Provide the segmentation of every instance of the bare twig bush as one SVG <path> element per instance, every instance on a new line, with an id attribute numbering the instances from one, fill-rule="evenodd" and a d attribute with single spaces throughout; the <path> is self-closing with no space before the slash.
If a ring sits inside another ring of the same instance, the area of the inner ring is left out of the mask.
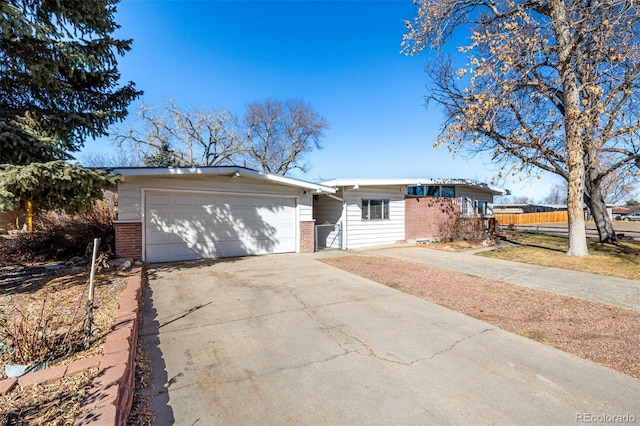
<path id="1" fill-rule="evenodd" d="M 34 229 L 33 233 L 21 232 L 9 237 L 0 238 L 0 265 L 5 264 L 58 260 L 67 260 L 75 256 L 85 257 L 90 254 L 91 246 L 94 238 L 101 238 L 101 245 L 100 250 L 104 253 L 110 253 L 114 247 L 115 235 L 113 223 L 116 218 L 116 209 L 117 197 L 115 193 L 106 190 L 103 200 L 98 200 L 92 209 L 85 213 L 74 215 L 69 215 L 59 212 L 45 212 L 38 215 L 34 221 Z"/>
<path id="2" fill-rule="evenodd" d="M 81 310 L 85 298 L 79 298 L 75 307 L 71 312 L 61 311 L 47 304 L 48 298 L 46 294 L 39 304 L 35 299 L 30 305 L 18 307 L 15 303 L 8 303 L 4 311 L 0 311 L 0 340 L 3 350 L 0 356 L 5 363 L 17 363 L 27 365 L 37 364 L 63 357 L 73 353 L 82 348 L 84 336 L 83 332 L 84 320 Z"/>
<path id="3" fill-rule="evenodd" d="M 483 224 L 483 220 L 476 218 L 458 218 L 451 218 L 440 226 L 440 233 L 442 240 L 446 242 L 459 241 L 467 241 L 477 243 L 483 242 L 489 238 Z"/>

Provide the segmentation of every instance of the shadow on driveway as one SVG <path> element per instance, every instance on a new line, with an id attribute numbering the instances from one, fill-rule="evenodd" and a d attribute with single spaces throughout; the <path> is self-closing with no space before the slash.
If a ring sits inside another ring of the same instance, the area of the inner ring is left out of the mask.
<path id="1" fill-rule="evenodd" d="M 636 397 L 640 394 L 640 381 L 593 363 L 496 328 L 488 324 L 316 261 L 312 255 L 284 254 L 239 259 L 150 266 L 148 313 L 154 324 L 146 333 L 160 374 L 154 381 L 155 397 L 151 405 L 158 410 L 158 424 L 434 424 L 574 424 L 583 413 L 640 416 Z"/>

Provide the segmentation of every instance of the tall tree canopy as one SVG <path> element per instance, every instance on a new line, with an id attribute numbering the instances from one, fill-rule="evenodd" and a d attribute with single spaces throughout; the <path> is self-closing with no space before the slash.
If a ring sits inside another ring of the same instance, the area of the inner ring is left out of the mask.
<path id="1" fill-rule="evenodd" d="M 315 148 L 321 149 L 320 142 L 328 125 L 324 118 L 320 116 L 308 105 L 296 100 L 289 100 L 284 103 L 277 101 L 267 100 L 263 102 L 255 102 L 248 105 L 244 118 L 246 140 L 245 151 L 248 155 L 249 162 L 267 172 L 282 175 L 287 174 L 290 170 L 297 169 L 307 172 L 307 167 L 302 161 L 305 155 Z"/>
<path id="2" fill-rule="evenodd" d="M 457 29 L 470 29 L 470 42 L 458 50 L 469 59 L 465 66 L 455 69 L 450 59 L 442 57 L 428 70 L 435 86 L 429 97 L 445 107 L 446 121 L 438 141 L 454 150 L 489 151 L 511 171 L 526 170 L 536 167 L 562 176 L 568 183 L 570 255 L 588 255 L 584 226 L 583 199 L 587 201 L 596 219 L 602 240 L 615 241 L 615 235 L 604 206 L 601 184 L 614 174 L 637 174 L 640 163 L 640 115 L 638 86 L 640 82 L 639 9 L 634 0 L 616 0 L 604 1 L 580 0 L 490 1 L 424 0 L 419 3 L 416 19 L 407 23 L 408 31 L 402 46 L 407 54 L 415 54 L 425 49 L 438 48 L 447 42 Z"/>
<path id="3" fill-rule="evenodd" d="M 221 109 L 209 110 L 195 107 L 181 109 L 171 99 L 161 111 L 154 107 L 140 107 L 138 119 L 142 126 L 131 125 L 117 134 L 114 139 L 117 145 L 130 147 L 146 166 L 212 166 L 241 164 L 269 173 L 284 175 L 295 169 L 306 171 L 305 156 L 314 149 L 321 149 L 321 140 L 328 125 L 324 118 L 317 114 L 312 107 L 298 100 L 288 100 L 284 102 L 272 100 L 251 103 L 247 106 L 242 122 L 227 110 Z"/>
<path id="4" fill-rule="evenodd" d="M 115 182 L 104 173 L 86 169 L 69 162 L 89 138 L 106 135 L 108 127 L 126 117 L 128 104 L 141 94 L 131 82 L 123 86 L 118 86 L 120 75 L 117 69 L 117 57 L 130 49 L 131 40 L 114 39 L 112 34 L 118 27 L 114 20 L 118 0 L 67 1 L 49 0 L 36 1 L 20 0 L 0 1 L 0 210 L 21 207 L 30 201 L 36 209 L 60 209 L 72 212 L 87 208 L 101 193 L 101 189 Z"/>
<path id="5" fill-rule="evenodd" d="M 205 109 L 193 107 L 183 109 L 178 107 L 173 100 L 168 100 L 163 110 L 153 106 L 141 105 L 138 111 L 137 118 L 142 127 L 130 125 L 127 129 L 121 130 L 114 137 L 115 144 L 122 148 L 126 146 L 131 148 L 145 165 L 150 167 L 187 166 L 215 166 L 232 164 L 237 158 L 241 151 L 240 137 L 236 128 L 237 120 L 231 113 L 222 109 Z"/>

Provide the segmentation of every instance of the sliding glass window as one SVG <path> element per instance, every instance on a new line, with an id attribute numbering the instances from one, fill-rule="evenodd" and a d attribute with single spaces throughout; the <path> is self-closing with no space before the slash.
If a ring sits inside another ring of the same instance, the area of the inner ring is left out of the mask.
<path id="1" fill-rule="evenodd" d="M 378 220 L 389 219 L 389 200 L 387 199 L 378 200 L 374 199 L 362 199 L 362 220 Z"/>

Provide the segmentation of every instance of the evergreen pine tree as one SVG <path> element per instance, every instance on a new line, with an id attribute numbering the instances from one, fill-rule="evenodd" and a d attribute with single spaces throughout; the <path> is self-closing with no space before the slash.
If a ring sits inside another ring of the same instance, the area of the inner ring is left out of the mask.
<path id="1" fill-rule="evenodd" d="M 176 154 L 171 148 L 167 141 L 162 141 L 159 146 L 155 150 L 148 154 L 145 154 L 142 159 L 144 165 L 148 167 L 172 167 L 181 166 L 180 160 Z"/>
<path id="2" fill-rule="evenodd" d="M 127 106 L 141 94 L 132 82 L 119 87 L 120 75 L 117 69 L 117 58 L 130 49 L 131 41 L 116 39 L 111 34 L 119 27 L 114 20 L 118 0 L 65 1 L 53 0 L 2 0 L 0 7 L 0 210 L 24 207 L 29 200 L 35 209 L 53 209 L 73 212 L 85 209 L 101 196 L 101 190 L 114 184 L 115 180 L 103 172 L 86 169 L 70 162 L 88 139 L 105 135 L 109 126 L 124 119 L 127 114 Z"/>

